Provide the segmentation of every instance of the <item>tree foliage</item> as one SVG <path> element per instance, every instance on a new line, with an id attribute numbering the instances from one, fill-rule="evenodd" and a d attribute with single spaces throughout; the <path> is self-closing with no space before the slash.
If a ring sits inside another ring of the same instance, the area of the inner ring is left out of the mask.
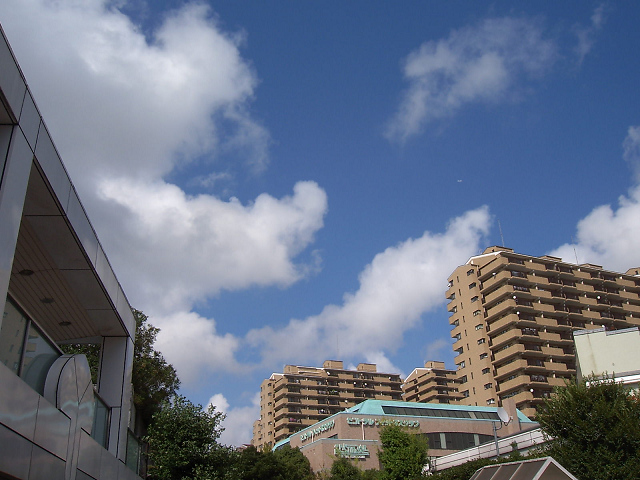
<path id="1" fill-rule="evenodd" d="M 294 449 L 286 446 L 274 451 L 269 450 L 261 452 L 252 446 L 247 448 L 240 454 L 231 470 L 227 475 L 228 480 L 312 480 L 315 478 L 311 469 L 309 461 L 300 451 L 297 447 Z"/>
<path id="2" fill-rule="evenodd" d="M 145 425 L 149 424 L 154 413 L 156 413 L 162 404 L 174 396 L 179 388 L 180 382 L 174 367 L 166 361 L 161 353 L 155 350 L 154 346 L 159 329 L 148 323 L 148 317 L 142 311 L 132 309 L 136 323 L 136 334 L 135 341 L 132 379 L 134 404 L 140 417 Z"/>
<path id="3" fill-rule="evenodd" d="M 222 478 L 230 458 L 229 449 L 220 445 L 217 440 L 224 429 L 220 425 L 225 415 L 215 411 L 215 406 L 210 406 L 206 411 L 199 405 L 195 405 L 183 396 L 175 395 L 170 402 L 165 402 L 154 414 L 145 439 L 149 446 L 149 478 L 160 480 L 210 480 Z"/>
<path id="4" fill-rule="evenodd" d="M 381 480 L 410 480 L 421 478 L 423 469 L 427 463 L 428 455 L 427 441 L 423 437 L 409 433 L 400 427 L 395 425 L 390 425 L 382 428 L 380 432 L 380 441 L 383 449 L 379 452 L 378 457 L 383 467 L 380 476 Z"/>
<path id="5" fill-rule="evenodd" d="M 553 457 L 580 480 L 606 480 L 637 479 L 640 471 L 640 402 L 620 384 L 610 380 L 600 380 L 589 378 L 579 383 L 572 383 L 563 388 L 557 389 L 554 397 L 545 402 L 535 417 L 550 440 L 543 448 L 543 452 Z"/>
<path id="6" fill-rule="evenodd" d="M 338 457 L 333 463 L 328 477 L 327 475 L 327 480 L 362 480 L 362 471 L 348 459 L 343 457 Z"/>

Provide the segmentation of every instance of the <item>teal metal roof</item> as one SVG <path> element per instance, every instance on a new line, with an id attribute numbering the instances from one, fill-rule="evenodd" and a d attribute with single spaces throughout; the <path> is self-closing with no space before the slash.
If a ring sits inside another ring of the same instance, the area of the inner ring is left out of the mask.
<path id="1" fill-rule="evenodd" d="M 406 414 L 385 412 L 384 407 L 394 407 L 404 409 L 421 409 L 468 412 L 484 412 L 494 414 L 497 412 L 497 407 L 471 406 L 447 404 L 435 403 L 425 403 L 369 399 L 344 411 L 348 413 L 353 413 L 373 415 L 408 415 Z M 517 412 L 520 423 L 535 423 L 518 410 Z M 438 415 L 416 415 L 421 417 L 426 416 L 440 416 Z"/>
<path id="2" fill-rule="evenodd" d="M 483 413 L 495 415 L 497 421 L 497 407 L 469 406 L 448 404 L 408 402 L 385 400 L 377 400 L 369 399 L 326 418 L 293 434 L 286 439 L 282 440 L 274 445 L 274 449 L 278 448 L 288 443 L 291 437 L 305 432 L 317 428 L 318 424 L 323 424 L 329 421 L 336 416 L 350 413 L 357 414 L 385 416 L 410 416 L 422 418 L 439 418 L 443 417 L 456 418 L 450 415 L 425 414 L 428 411 L 440 410 L 450 412 L 454 411 L 463 412 Z M 386 413 L 384 407 L 388 410 L 393 409 L 404 409 L 409 412 L 414 409 L 420 409 L 425 410 L 423 414 L 399 413 Z M 521 424 L 537 424 L 518 410 L 517 412 L 518 418 Z M 480 421 L 486 421 L 490 418 L 478 418 L 479 414 L 477 418 L 469 417 L 464 418 L 465 420 Z"/>

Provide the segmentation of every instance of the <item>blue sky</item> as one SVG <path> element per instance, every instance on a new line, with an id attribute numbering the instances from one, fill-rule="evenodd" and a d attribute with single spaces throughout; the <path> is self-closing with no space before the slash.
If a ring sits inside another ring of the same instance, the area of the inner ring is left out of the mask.
<path id="1" fill-rule="evenodd" d="M 0 5 L 0 21 L 131 305 L 144 311 L 161 330 L 157 345 L 180 372 L 184 395 L 201 404 L 212 402 L 227 413 L 225 443 L 249 442 L 260 381 L 287 364 L 319 365 L 324 359 L 378 363 L 379 369 L 406 374 L 430 359 L 453 360 L 444 297 L 448 273 L 487 246 L 503 243 L 519 252 L 535 255 L 552 254 L 621 271 L 640 265 L 640 34 L 637 29 L 640 7 L 636 2 L 333 2 L 254 1 L 194 2 L 4 0 Z"/>

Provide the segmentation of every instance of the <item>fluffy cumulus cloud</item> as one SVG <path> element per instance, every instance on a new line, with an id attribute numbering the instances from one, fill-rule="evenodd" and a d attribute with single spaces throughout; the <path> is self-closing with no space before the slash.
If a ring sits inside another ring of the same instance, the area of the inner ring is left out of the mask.
<path id="1" fill-rule="evenodd" d="M 244 205 L 237 200 L 223 201 L 210 195 L 188 196 L 178 187 L 161 182 L 153 183 L 104 181 L 99 192 L 105 206 L 122 219 L 118 232 L 107 232 L 112 244 L 119 244 L 113 253 L 119 260 L 119 270 L 124 276 L 136 278 L 139 282 L 132 287 L 139 299 L 146 304 L 153 302 L 156 313 L 165 314 L 177 308 L 183 309 L 223 289 L 231 290 L 245 288 L 254 285 L 289 285 L 299 279 L 305 272 L 304 266 L 294 264 L 292 259 L 312 242 L 314 233 L 322 227 L 327 205 L 326 194 L 314 182 L 299 182 L 294 187 L 293 195 L 277 199 L 267 194 L 261 194 L 250 205 Z M 131 251 L 135 254 L 135 262 L 127 262 Z"/>
<path id="2" fill-rule="evenodd" d="M 287 360 L 318 362 L 329 355 L 335 355 L 337 347 L 341 358 L 368 358 L 393 368 L 382 352 L 389 352 L 400 346 L 405 333 L 417 324 L 422 314 L 443 303 L 442 292 L 442 280 L 464 259 L 478 253 L 480 245 L 490 226 L 490 216 L 487 208 L 483 207 L 466 213 L 452 220 L 444 233 L 437 234 L 426 231 L 420 238 L 407 240 L 376 255 L 359 276 L 359 289 L 354 293 L 345 294 L 341 305 L 327 305 L 320 314 L 303 319 L 293 319 L 282 329 L 267 327 L 250 331 L 246 338 L 253 346 L 261 350 L 266 363 L 276 366 Z M 280 347 L 284 344 L 289 347 L 285 350 Z"/>
<path id="3" fill-rule="evenodd" d="M 550 254 L 572 261 L 577 257 L 580 263 L 592 263 L 601 265 L 610 270 L 626 272 L 629 268 L 640 266 L 640 250 L 637 245 L 640 237 L 640 178 L 637 174 L 640 170 L 640 127 L 636 126 L 629 128 L 627 136 L 623 143 L 624 157 L 635 174 L 635 184 L 626 195 L 620 196 L 616 206 L 606 205 L 599 206 L 577 224 L 576 243 L 563 245 Z"/>
<path id="4" fill-rule="evenodd" d="M 389 140 L 403 142 L 421 131 L 425 124 L 433 120 L 450 116 L 467 104 L 475 102 L 498 102 L 510 97 L 516 92 L 520 82 L 540 75 L 551 65 L 557 55 L 554 42 L 545 38 L 540 23 L 522 18 L 496 18 L 484 20 L 476 26 L 463 28 L 452 32 L 447 39 L 426 42 L 408 56 L 404 63 L 404 77 L 410 83 L 397 112 L 388 125 L 385 134 Z"/>
<path id="5" fill-rule="evenodd" d="M 194 313 L 194 305 L 225 289 L 232 290 L 254 286 L 286 286 L 300 279 L 312 266 L 298 264 L 295 259 L 313 240 L 314 235 L 322 226 L 328 203 L 324 191 L 314 182 L 300 182 L 292 186 L 292 193 L 279 199 L 264 193 L 246 202 L 204 194 L 193 196 L 166 180 L 171 173 L 199 163 L 193 184 L 212 185 L 227 181 L 240 168 L 253 174 L 265 168 L 268 160 L 269 133 L 250 113 L 258 78 L 241 53 L 245 35 L 222 31 L 211 9 L 202 3 L 188 3 L 166 14 L 158 27 L 146 32 L 107 0 L 7 0 L 0 2 L 0 20 L 24 72 L 61 155 L 113 265 L 132 303 L 152 316 L 154 324 L 162 329 L 157 345 L 174 365 L 186 386 L 204 368 L 214 371 L 239 371 L 234 359 L 240 340 L 217 332 L 215 321 Z"/>

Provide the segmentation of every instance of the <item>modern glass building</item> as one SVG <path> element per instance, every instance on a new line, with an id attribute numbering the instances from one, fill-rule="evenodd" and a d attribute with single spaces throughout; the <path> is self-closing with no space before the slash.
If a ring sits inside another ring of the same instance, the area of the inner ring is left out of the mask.
<path id="1" fill-rule="evenodd" d="M 100 244 L 57 151 L 4 33 L 0 27 L 0 304 L 3 313 L 0 324 L 0 479 L 110 479 L 125 480 L 138 478 L 139 447 L 129 428 L 131 417 L 131 376 L 135 322 L 128 302 Z M 101 355 L 96 384 L 92 380 L 85 355 L 64 355 L 61 346 L 69 343 L 99 344 Z"/>

